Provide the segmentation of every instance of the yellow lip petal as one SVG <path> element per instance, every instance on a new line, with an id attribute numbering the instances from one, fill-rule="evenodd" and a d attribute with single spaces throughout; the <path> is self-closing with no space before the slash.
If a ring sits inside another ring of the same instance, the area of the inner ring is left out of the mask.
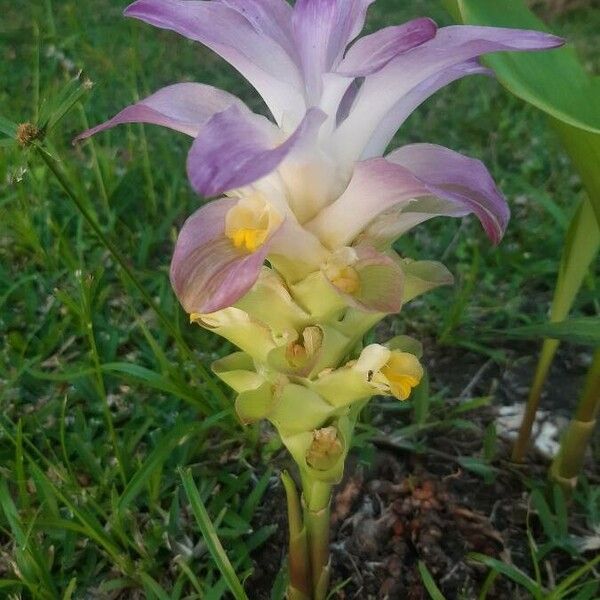
<path id="1" fill-rule="evenodd" d="M 418 359 L 413 355 L 407 352 L 393 351 L 390 356 L 389 360 L 381 370 L 381 373 L 386 380 L 393 395 L 401 400 L 405 400 L 410 396 L 412 389 L 418 385 L 423 377 L 424 371 Z"/>
<path id="2" fill-rule="evenodd" d="M 226 216 L 225 233 L 235 247 L 249 253 L 257 251 L 280 225 L 282 221 L 281 217 L 268 202 L 258 195 L 245 198 L 241 198 L 235 206 L 230 209 Z"/>

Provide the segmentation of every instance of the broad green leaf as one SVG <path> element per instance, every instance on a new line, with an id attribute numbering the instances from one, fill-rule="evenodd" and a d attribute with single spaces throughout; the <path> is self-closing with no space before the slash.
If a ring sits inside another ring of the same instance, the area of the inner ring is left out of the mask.
<path id="1" fill-rule="evenodd" d="M 557 119 L 577 128 L 600 134 L 600 103 L 592 100 L 600 96 L 600 79 L 589 76 L 578 59 L 574 46 L 567 45 L 563 48 L 537 52 L 507 53 L 486 57 L 485 62 L 494 69 L 499 81 L 511 92 Z M 465 24 L 520 28 L 547 31 L 547 27 L 527 7 L 523 0 L 510 0 L 503 2 L 496 0 L 443 0 L 451 13 Z"/>
<path id="2" fill-rule="evenodd" d="M 574 164 L 581 176 L 592 204 L 598 225 L 600 225 L 600 77 L 589 75 L 578 58 L 574 47 L 568 46 L 548 51 L 496 54 L 485 58 L 485 62 L 494 69 L 499 81 L 512 93 L 548 114 Z M 539 30 L 547 30 L 544 24 L 527 7 L 523 0 L 511 0 L 508 4 L 494 0 L 443 0 L 447 7 L 456 18 L 466 24 L 500 26 Z"/>
<path id="3" fill-rule="evenodd" d="M 600 317 L 584 317 L 553 323 L 544 323 L 512 329 L 505 333 L 510 337 L 515 337 L 528 339 L 535 338 L 546 338 L 593 346 L 600 346 Z"/>
<path id="4" fill-rule="evenodd" d="M 557 119 L 552 119 L 551 121 L 559 135 L 563 144 L 580 175 L 595 214 L 596 220 L 600 228 L 600 134 L 593 133 L 579 129 Z M 590 103 L 600 106 L 600 84 L 595 95 L 588 99 Z"/>
<path id="5" fill-rule="evenodd" d="M 561 261 L 558 278 L 550 314 L 550 320 L 555 322 L 564 320 L 568 315 L 577 294 L 600 247 L 600 228 L 594 217 L 594 213 L 590 203 L 584 200 L 578 209 L 569 227 Z M 600 188 L 597 196 L 600 200 Z"/>
<path id="6" fill-rule="evenodd" d="M 226 554 L 224 549 L 219 539 L 215 528 L 203 503 L 193 478 L 191 471 L 189 469 L 185 471 L 181 471 L 181 475 L 185 491 L 191 506 L 192 510 L 202 534 L 207 547 L 215 563 L 226 582 L 232 594 L 236 600 L 249 600 L 239 579 L 236 574 L 234 569 Z"/>

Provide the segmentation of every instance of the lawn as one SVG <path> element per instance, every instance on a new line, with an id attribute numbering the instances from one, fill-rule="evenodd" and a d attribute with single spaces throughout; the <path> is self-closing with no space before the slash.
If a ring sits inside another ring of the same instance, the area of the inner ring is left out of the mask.
<path id="1" fill-rule="evenodd" d="M 183 488 L 182 476 L 189 468 L 237 575 L 255 582 L 258 591 L 272 584 L 285 554 L 285 523 L 275 505 L 282 494 L 277 472 L 289 462 L 272 431 L 262 425 L 240 426 L 232 408 L 230 393 L 210 374 L 210 363 L 233 348 L 201 328 L 188 325 L 167 278 L 171 252 L 183 220 L 203 202 L 190 189 L 184 169 L 189 140 L 174 133 L 136 125 L 115 129 L 76 147 L 70 142 L 78 133 L 161 86 L 180 81 L 203 81 L 237 94 L 255 110 L 267 110 L 237 73 L 211 52 L 176 35 L 122 18 L 118 0 L 0 0 L 0 115 L 16 122 L 37 121 L 78 73 L 94 84 L 52 131 L 46 146 L 81 205 L 78 211 L 45 163 L 35 153 L 1 141 L 0 161 L 0 598 L 217 598 L 226 597 L 226 582 L 212 560 Z M 414 400 L 399 407 L 388 399 L 376 400 L 364 414 L 351 464 L 380 481 L 384 472 L 409 463 L 430 444 L 439 454 L 452 452 L 434 441 L 441 434 L 460 441 L 474 436 L 474 453 L 483 456 L 477 440 L 496 437 L 489 411 L 495 406 L 525 401 L 539 343 L 510 341 L 501 331 L 546 319 L 567 226 L 583 193 L 581 183 L 543 114 L 506 93 L 492 78 L 474 77 L 451 85 L 427 102 L 405 123 L 394 144 L 423 141 L 441 144 L 484 161 L 508 199 L 513 215 L 505 240 L 494 249 L 474 219 L 432 221 L 403 238 L 397 249 L 408 257 L 442 260 L 456 276 L 456 286 L 434 291 L 386 321 L 373 337 L 406 332 L 424 341 L 431 382 L 425 415 Z M 510 491 L 526 515 L 528 491 L 542 486 L 544 458 L 535 457 L 533 470 L 515 475 L 504 459 L 505 443 L 498 437 L 485 461 L 447 466 L 449 473 L 464 468 L 473 487 Z M 592 354 L 584 347 L 565 346 L 555 364 L 544 407 L 567 418 L 576 401 Z M 577 496 L 568 529 L 553 540 L 592 539 L 600 525 L 600 444 L 595 440 L 587 479 Z M 600 74 L 600 10 L 589 7 L 552 16 L 551 27 L 574 43 L 590 71 Z M 425 14 L 446 25 L 451 19 L 436 0 L 378 0 L 369 19 L 370 30 Z M 561 578 L 596 555 L 558 542 L 539 563 L 546 577 Z M 598 263 L 578 296 L 574 315 L 592 315 L 600 312 Z M 372 598 L 368 580 L 362 593 L 352 572 L 338 569 L 339 598 Z M 549 542 L 549 522 L 531 515 L 531 536 L 539 547 Z M 535 578 L 525 539 L 512 548 L 517 564 Z M 528 598 L 507 579 L 492 598 Z M 462 580 L 443 588 L 448 598 L 471 598 Z M 420 467 L 427 477 L 448 475 L 440 466 L 426 462 Z M 89 226 L 83 212 L 99 223 L 108 247 Z M 420 579 L 411 586 L 416 599 L 427 597 Z M 478 503 L 465 491 L 455 502 Z M 407 432 L 416 411 L 420 427 Z M 468 580 L 484 581 L 483 567 Z M 369 560 L 383 562 L 378 548 Z M 278 578 L 273 598 L 282 597 Z M 352 492 L 352 477 L 341 487 Z M 531 512 L 542 512 L 539 497 Z M 585 581 L 599 580 L 592 570 Z"/>

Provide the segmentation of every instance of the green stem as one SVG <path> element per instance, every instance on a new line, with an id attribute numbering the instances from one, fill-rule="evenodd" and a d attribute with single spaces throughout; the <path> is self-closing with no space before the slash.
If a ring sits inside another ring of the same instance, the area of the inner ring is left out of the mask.
<path id="1" fill-rule="evenodd" d="M 596 221 L 591 200 L 583 199 L 569 226 L 562 254 L 556 286 L 550 312 L 550 322 L 563 321 L 567 316 L 600 247 L 600 230 Z M 516 444 L 513 451 L 513 461 L 522 462 L 527 450 L 532 429 L 543 386 L 558 346 L 558 341 L 547 339 L 544 343 L 529 396 L 526 411 Z M 593 194 L 593 186 L 590 182 L 589 193 Z"/>
<path id="2" fill-rule="evenodd" d="M 553 462 L 551 469 L 551 476 L 563 489 L 567 494 L 571 493 L 575 487 L 585 459 L 585 455 L 589 441 L 595 430 L 598 416 L 600 412 L 600 348 L 595 352 L 593 361 L 587 376 L 585 387 L 575 414 L 566 431 L 561 442 L 561 447 Z"/>
<path id="3" fill-rule="evenodd" d="M 92 310 L 89 298 L 86 292 L 84 284 L 81 277 L 79 279 L 81 295 L 83 307 L 82 320 L 82 324 L 87 336 L 93 363 L 95 374 L 97 392 L 102 403 L 103 411 L 109 437 L 113 447 L 121 480 L 124 488 L 127 484 L 127 477 L 125 465 L 125 458 L 123 454 L 115 431 L 112 413 L 110 408 L 99 355 L 94 332 L 92 316 Z"/>
<path id="4" fill-rule="evenodd" d="M 194 362 L 204 380 L 224 408 L 230 409 L 230 404 L 225 395 L 210 375 L 205 366 L 197 358 L 184 340 L 180 333 L 173 323 L 173 319 L 163 312 L 143 286 L 118 250 L 103 232 L 99 225 L 73 190 L 55 160 L 39 145 L 35 145 L 36 151 L 55 177 L 64 191 L 74 204 L 100 241 L 106 248 L 134 286 L 137 288 L 144 300 L 155 313 L 166 329 L 175 340 L 179 349 L 186 357 Z"/>
<path id="5" fill-rule="evenodd" d="M 288 600 L 311 600 L 311 585 L 310 564 L 308 552 L 308 541 L 306 529 L 303 520 L 301 506 L 295 484 L 288 472 L 284 471 L 281 476 L 286 494 L 287 502 L 289 533 L 289 551 L 288 558 L 290 583 L 288 589 Z"/>
<path id="6" fill-rule="evenodd" d="M 515 462 L 523 462 L 528 449 L 532 430 L 535 420 L 541 397 L 542 391 L 559 344 L 557 340 L 546 339 L 544 342 L 526 405 L 525 411 L 516 442 L 513 448 L 512 459 Z"/>
<path id="7" fill-rule="evenodd" d="M 96 179 L 106 216 L 109 221 L 113 219 L 110 207 L 110 202 L 106 186 L 102 172 L 95 144 L 93 138 L 88 139 L 88 145 L 90 149 L 93 171 Z M 81 117 L 83 128 L 85 130 L 89 129 L 89 124 L 85 110 L 82 104 L 78 103 L 77 107 Z"/>
<path id="8" fill-rule="evenodd" d="M 313 600 L 325 600 L 328 591 L 330 575 L 329 545 L 330 527 L 330 507 L 332 491 L 332 484 L 304 477 L 303 486 L 304 521 L 308 537 L 309 554 L 312 577 Z"/>

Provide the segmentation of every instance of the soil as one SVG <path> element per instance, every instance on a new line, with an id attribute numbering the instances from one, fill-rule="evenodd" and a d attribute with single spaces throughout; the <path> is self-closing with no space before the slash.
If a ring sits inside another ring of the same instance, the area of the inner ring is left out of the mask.
<path id="1" fill-rule="evenodd" d="M 549 465 L 548 458 L 533 450 L 524 467 L 509 463 L 510 442 L 499 437 L 495 461 L 496 475 L 487 479 L 460 466 L 460 457 L 478 457 L 482 454 L 484 432 L 488 424 L 496 420 L 499 405 L 524 401 L 535 360 L 535 347 L 529 355 L 519 348 L 503 370 L 479 356 L 465 352 L 460 355 L 460 369 L 456 368 L 458 356 L 430 355 L 425 357 L 432 373 L 441 373 L 440 379 L 432 381 L 434 389 L 445 389 L 451 402 L 484 394 L 493 394 L 495 404 L 462 415 L 477 427 L 466 429 L 449 427 L 430 431 L 419 439 L 426 452 L 419 454 L 393 443 L 393 431 L 409 423 L 410 413 L 405 413 L 383 427 L 383 434 L 373 441 L 375 450 L 370 461 L 364 462 L 364 453 L 350 456 L 344 481 L 337 487 L 332 506 L 332 589 L 339 587 L 332 597 L 341 600 L 428 599 L 418 568 L 419 560 L 424 563 L 447 600 L 476 600 L 489 570 L 468 557 L 470 553 L 477 552 L 514 564 L 526 572 L 532 574 L 527 522 L 534 538 L 543 538 L 542 528 L 528 505 L 532 479 L 544 482 Z M 285 559 L 287 540 L 287 528 L 283 490 L 275 478 L 257 517 L 257 525 L 276 522 L 279 531 L 253 556 L 256 569 L 247 586 L 253 600 L 271 599 L 271 589 Z M 581 385 L 588 360 L 586 350 L 568 349 L 558 354 L 543 403 L 552 411 L 569 414 Z M 487 597 L 491 600 L 517 600 L 529 598 L 528 593 L 500 576 L 495 581 Z M 566 553 L 554 551 L 546 559 L 545 570 L 558 576 L 574 564 Z M 591 460 L 586 468 L 586 475 L 595 484 L 600 483 L 600 467 Z M 583 519 L 574 512 L 570 524 L 583 529 Z M 282 467 L 291 467 L 282 455 Z"/>

